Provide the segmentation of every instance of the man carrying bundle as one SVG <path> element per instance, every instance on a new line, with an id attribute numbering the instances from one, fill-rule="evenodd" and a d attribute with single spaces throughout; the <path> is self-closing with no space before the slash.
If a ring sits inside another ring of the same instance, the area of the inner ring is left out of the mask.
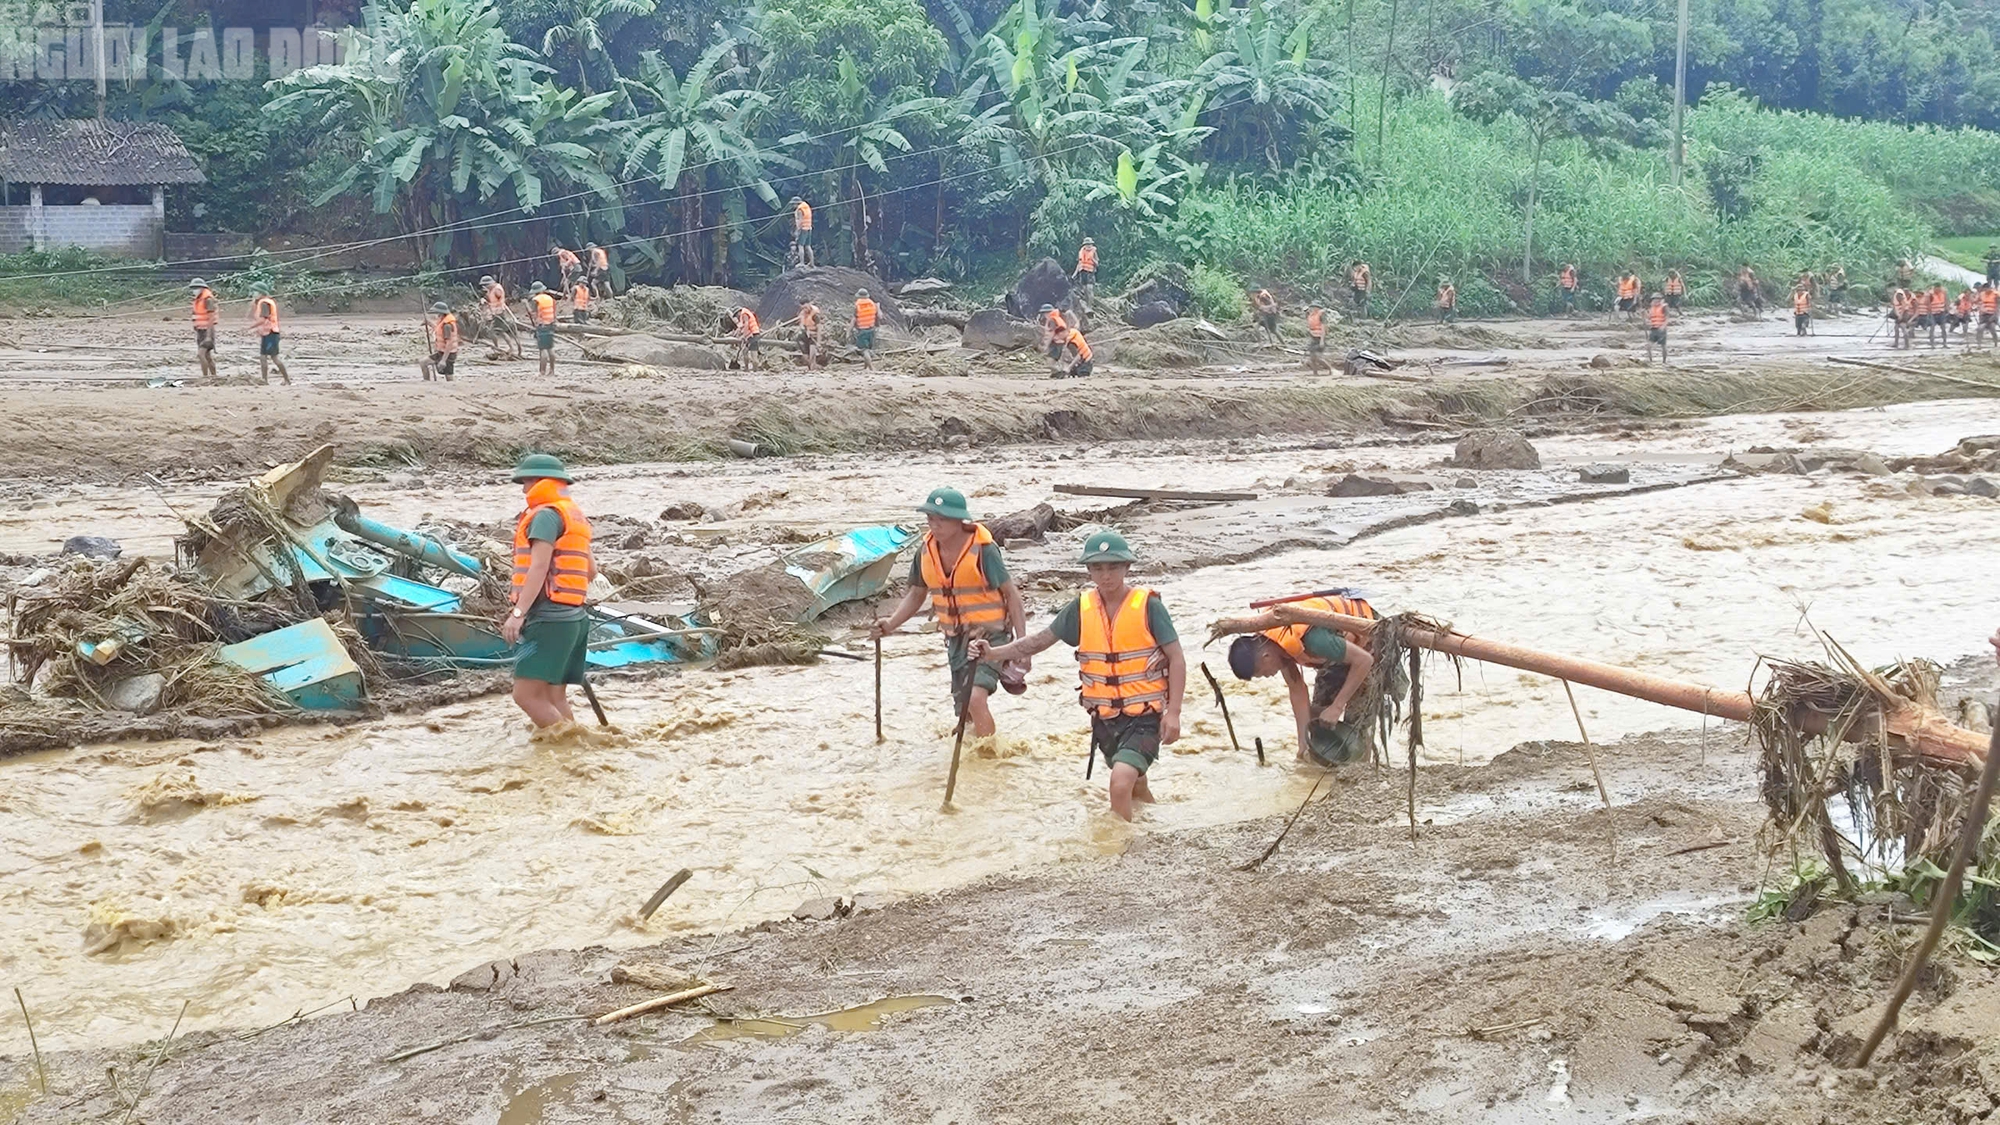
<path id="1" fill-rule="evenodd" d="M 1108 789 L 1113 814 L 1130 822 L 1134 803 L 1154 803 L 1146 777 L 1162 746 L 1179 741 L 1186 672 L 1185 658 L 1172 620 L 1156 592 L 1125 583 L 1136 556 L 1118 532 L 1100 531 L 1086 540 L 1080 561 L 1086 565 L 1092 586 L 1056 615 L 1048 627 L 1019 641 L 999 646 L 976 640 L 971 647 L 972 660 L 1025 660 L 1061 641 L 1075 647 L 1080 676 L 1079 700 L 1091 716 L 1091 757 L 1101 756 L 1110 770 Z"/>
<path id="2" fill-rule="evenodd" d="M 896 631 L 929 601 L 945 642 L 955 701 L 961 699 L 975 737 L 991 737 L 997 729 L 987 701 L 993 690 L 1003 686 L 1011 695 L 1025 693 L 1028 660 L 1004 667 L 1001 660 L 982 660 L 971 653 L 974 646 L 1006 643 L 1025 632 L 1025 613 L 1019 590 L 1007 569 L 999 545 L 985 526 L 972 519 L 963 493 L 948 487 L 933 490 L 919 509 L 928 519 L 920 551 L 910 570 L 908 592 L 892 612 L 874 622 L 870 633 L 877 639 Z"/>
<path id="3" fill-rule="evenodd" d="M 1298 760 L 1330 765 L 1353 760 L 1360 752 L 1360 738 L 1350 725 L 1342 723 L 1348 705 L 1367 678 L 1375 662 L 1363 638 L 1319 626 L 1287 625 L 1236 637 L 1227 654 L 1231 669 L 1240 681 L 1281 674 L 1287 686 L 1298 737 Z M 1369 603 L 1350 589 L 1288 603 L 1300 608 L 1375 620 L 1379 616 Z M 1315 681 L 1309 696 L 1302 671 L 1305 667 L 1315 669 Z"/>

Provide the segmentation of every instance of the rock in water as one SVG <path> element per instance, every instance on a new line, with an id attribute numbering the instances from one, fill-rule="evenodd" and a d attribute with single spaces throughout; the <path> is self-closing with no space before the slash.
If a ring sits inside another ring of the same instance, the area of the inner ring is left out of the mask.
<path id="1" fill-rule="evenodd" d="M 1033 325 L 1013 318 L 1005 310 L 994 308 L 978 310 L 969 318 L 962 333 L 962 343 L 964 347 L 991 350 L 1008 350 L 1035 347 L 1040 339 L 1040 333 Z"/>
<path id="2" fill-rule="evenodd" d="M 829 324 L 847 324 L 851 318 L 856 290 L 866 288 L 879 307 L 879 325 L 902 332 L 908 328 L 906 317 L 884 281 L 866 272 L 844 267 L 807 267 L 784 272 L 765 290 L 755 309 L 761 325 L 767 332 L 782 322 L 795 318 L 801 305 L 808 300 L 819 305 Z"/>
<path id="3" fill-rule="evenodd" d="M 160 708 L 167 685 L 166 677 L 158 673 L 145 673 L 114 681 L 103 693 L 104 702 L 113 710 L 125 711 L 140 715 L 150 715 Z"/>
<path id="4" fill-rule="evenodd" d="M 1598 463 L 1585 466 L 1579 470 L 1579 481 L 1588 484 L 1626 484 L 1630 482 L 1630 469 L 1620 465 Z"/>
<path id="5" fill-rule="evenodd" d="M 1384 478 L 1371 477 L 1350 473 L 1343 477 L 1330 488 L 1328 495 L 1336 497 L 1358 497 L 1396 495 L 1402 490 L 1397 482 Z"/>
<path id="6" fill-rule="evenodd" d="M 1053 259 L 1044 258 L 1024 273 L 1006 299 L 1006 310 L 1018 318 L 1031 318 L 1038 315 L 1041 306 L 1047 304 L 1063 310 L 1070 307 L 1072 289 L 1070 279 L 1062 266 Z"/>
<path id="7" fill-rule="evenodd" d="M 1519 431 L 1499 428 L 1474 430 L 1457 443 L 1451 464 L 1457 467 L 1477 469 L 1535 469 L 1541 467 L 1540 455 Z"/>
<path id="8" fill-rule="evenodd" d="M 725 370 L 728 362 L 715 349 L 701 345 L 669 341 L 646 341 L 650 346 L 639 358 L 647 366 L 665 368 L 678 368 L 698 370 Z"/>
<path id="9" fill-rule="evenodd" d="M 1173 306 L 1164 301 L 1155 300 L 1135 307 L 1127 314 L 1127 322 L 1136 327 L 1145 328 L 1176 319 L 1179 314 Z"/>
<path id="10" fill-rule="evenodd" d="M 2000 498 L 2000 486 L 1996 486 L 1993 482 L 1984 477 L 1973 477 L 1965 483 L 1965 492 L 1971 495 L 1989 499 Z"/>
<path id="11" fill-rule="evenodd" d="M 108 538 L 92 536 L 75 536 L 63 541 L 60 554 L 66 556 L 80 556 L 99 561 L 117 559 L 122 552 L 122 546 L 116 541 Z"/>

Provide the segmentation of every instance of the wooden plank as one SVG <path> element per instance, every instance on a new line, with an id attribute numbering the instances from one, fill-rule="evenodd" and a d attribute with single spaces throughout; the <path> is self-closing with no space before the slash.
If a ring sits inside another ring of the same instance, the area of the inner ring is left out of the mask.
<path id="1" fill-rule="evenodd" d="M 1989 389 L 2000 389 L 2000 384 L 1989 383 L 1901 365 L 1836 356 L 1828 356 L 1829 361 L 1833 363 L 1881 370 L 1921 377 L 1957 384 Z"/>
<path id="2" fill-rule="evenodd" d="M 1056 485 L 1055 492 L 1073 495 L 1148 500 L 1215 502 L 1245 501 L 1258 499 L 1258 494 L 1250 492 L 1208 492 L 1074 485 Z"/>

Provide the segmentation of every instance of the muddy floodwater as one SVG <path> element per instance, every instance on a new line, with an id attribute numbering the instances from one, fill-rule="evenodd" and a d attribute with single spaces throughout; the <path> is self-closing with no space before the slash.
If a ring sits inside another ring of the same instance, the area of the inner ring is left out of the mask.
<path id="1" fill-rule="evenodd" d="M 872 666 L 861 662 L 681 675 L 600 688 L 618 733 L 584 741 L 534 742 L 502 697 L 346 727 L 283 728 L 242 740 L 97 746 L 0 762 L 0 970 L 24 986 L 44 1049 L 101 1046 L 161 1035 L 187 1000 L 189 1026 L 259 1027 L 301 1011 L 450 978 L 483 962 L 546 946 L 640 945 L 673 932 L 726 930 L 788 913 L 804 899 L 863 893 L 893 898 L 951 887 L 1010 869 L 1121 850 L 1132 835 L 1266 815 L 1297 803 L 1314 774 L 1292 764 L 1291 724 L 1278 680 L 1228 687 L 1243 752 L 1234 753 L 1198 672 L 1190 677 L 1183 741 L 1164 754 L 1153 784 L 1161 799 L 1133 828 L 1108 817 L 1099 777 L 1084 781 L 1085 737 L 1072 660 L 1058 647 L 1035 664 L 1027 697 L 996 700 L 1001 738 L 967 752 L 954 813 L 939 810 L 950 741 L 942 643 L 914 630 L 885 644 L 885 741 L 873 739 Z M 897 518 L 933 483 L 957 483 L 988 513 L 1053 498 L 1070 511 L 1108 503 L 1053 495 L 1059 482 L 1270 491 L 1276 507 L 1205 513 L 1177 543 L 1174 517 L 1151 514 L 1134 530 L 1140 551 L 1194 562 L 1144 580 L 1160 589 L 1191 651 L 1228 679 L 1220 645 L 1202 649 L 1206 624 L 1257 597 L 1341 583 L 1363 586 L 1384 610 L 1421 609 L 1461 630 L 1737 688 L 1762 656 L 1817 657 L 1816 625 L 1868 662 L 1915 656 L 1948 661 L 1975 652 L 1996 623 L 1984 570 L 2000 527 L 2000 504 L 1971 497 L 1912 497 L 1896 476 L 1752 477 L 1546 507 L 1501 505 L 1548 490 L 1584 462 L 1621 461 L 1666 483 L 1703 477 L 1732 449 L 1816 441 L 1895 455 L 1940 452 L 1968 434 L 2000 432 L 2000 403 L 1970 401 L 1827 415 L 1741 417 L 1631 435 L 1547 439 L 1541 473 L 1481 475 L 1482 512 L 1350 539 L 1353 531 L 1404 507 L 1442 507 L 1458 494 L 1441 445 L 1306 449 L 1194 443 L 1175 449 L 1032 448 L 891 457 L 623 467 L 587 474 L 576 490 L 588 511 L 652 519 L 666 503 L 690 498 L 725 511 L 696 530 L 750 565 L 772 557 L 750 528 L 817 530 Z M 1425 710 L 1430 760 L 1479 762 L 1525 739 L 1576 737 L 1562 684 L 1494 667 L 1467 666 L 1462 685 L 1441 665 L 1429 675 Z M 162 499 L 144 490 L 82 489 L 0 521 L 0 551 L 48 551 L 50 535 L 105 534 L 162 555 L 176 526 Z M 512 490 L 375 481 L 348 490 L 394 523 L 436 514 L 487 522 L 512 514 Z M 1440 491 L 1344 507 L 1298 483 L 1345 471 L 1342 463 L 1437 479 Z M 1594 740 L 1703 720 L 1580 687 L 1577 701 Z M 1075 531 L 1022 555 L 1022 573 L 1067 574 Z M 648 923 L 635 912 L 658 885 L 682 866 L 696 873 Z M 1262 535 L 1280 547 L 1231 566 L 1198 563 Z M 1070 595 L 1050 580 L 1028 590 L 1036 622 Z M 166 497 L 178 508 L 203 508 L 216 490 L 181 486 Z M 1260 770 L 1246 746 L 1262 735 L 1271 764 Z"/>

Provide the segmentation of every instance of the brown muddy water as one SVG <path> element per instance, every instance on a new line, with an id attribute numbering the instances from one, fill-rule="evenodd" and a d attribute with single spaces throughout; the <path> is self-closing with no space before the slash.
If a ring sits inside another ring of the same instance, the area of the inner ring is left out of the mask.
<path id="1" fill-rule="evenodd" d="M 339 729 L 289 727 L 237 742 L 106 745 L 0 762 L 0 971 L 24 988 L 45 1051 L 158 1037 L 188 1000 L 187 1027 L 263 1025 L 352 996 L 366 999 L 535 948 L 644 944 L 676 932 L 725 930 L 789 913 L 802 899 L 867 892 L 894 898 L 959 885 L 1012 868 L 1118 852 L 1134 832 L 1189 828 L 1289 810 L 1313 777 L 1292 764 L 1283 691 L 1276 680 L 1229 687 L 1238 735 L 1264 737 L 1272 765 L 1231 751 L 1218 710 L 1192 674 L 1183 737 L 1153 775 L 1161 801 L 1133 828 L 1108 817 L 1100 777 L 1083 780 L 1085 739 L 1069 656 L 1055 649 L 1035 665 L 1027 697 L 995 701 L 1003 736 L 969 753 L 953 813 L 938 808 L 950 749 L 943 651 L 935 636 L 908 633 L 886 643 L 886 742 L 872 738 L 872 668 L 861 663 L 687 674 L 601 688 L 617 736 L 535 743 L 501 697 Z M 666 503 L 692 498 L 722 510 L 698 531 L 741 566 L 769 560 L 772 530 L 808 532 L 898 518 L 935 482 L 959 484 L 984 512 L 1026 507 L 1063 482 L 1260 490 L 1278 495 L 1238 509 L 1202 509 L 1200 519 L 1150 516 L 1133 528 L 1140 552 L 1189 559 L 1294 531 L 1326 541 L 1228 567 L 1193 566 L 1154 578 L 1192 650 L 1227 678 L 1220 646 L 1201 649 L 1206 624 L 1257 597 L 1346 582 L 1367 588 L 1384 610 L 1420 609 L 1467 631 L 1733 687 L 1749 679 L 1758 656 L 1817 656 L 1809 621 L 1868 661 L 1972 654 L 1996 623 L 1984 570 L 2000 527 L 2000 504 L 1967 497 L 1912 498 L 1895 477 L 1764 477 L 1551 507 L 1524 507 L 1391 530 L 1338 548 L 1350 529 L 1395 512 L 1471 495 L 1486 505 L 1553 495 L 1578 463 L 1622 459 L 1646 475 L 1700 476 L 1732 448 L 1815 441 L 1894 454 L 1938 452 L 1971 433 L 2000 432 L 2000 403 L 1973 401 L 1829 415 L 1735 418 L 1631 436 L 1548 439 L 1541 473 L 1484 474 L 1479 489 L 1459 493 L 1438 446 L 1273 450 L 1199 442 L 1176 448 L 1039 448 L 908 456 L 626 467 L 587 474 L 576 490 L 589 511 L 652 518 Z M 1473 664 L 1460 685 L 1440 666 L 1426 685 L 1430 761 L 1481 761 L 1524 739 L 1576 737 L 1560 683 Z M 164 553 L 174 521 L 148 491 L 81 490 L 0 522 L 0 551 L 47 551 L 49 536 L 108 533 L 147 553 Z M 387 520 L 412 523 L 429 513 L 487 522 L 512 514 L 513 489 L 375 482 L 350 489 Z M 1438 480 L 1438 494 L 1333 502 L 1314 487 L 1349 464 Z M 1578 688 L 1593 739 L 1702 720 Z M 1022 572 L 1067 572 L 1080 531 L 1023 554 Z M 635 917 L 647 895 L 681 866 L 697 873 L 649 923 Z M 1038 622 L 1068 594 L 1038 587 L 1029 596 Z M 176 507 L 204 508 L 213 487 L 171 491 Z M 1071 511 L 1108 502 L 1057 497 Z"/>

